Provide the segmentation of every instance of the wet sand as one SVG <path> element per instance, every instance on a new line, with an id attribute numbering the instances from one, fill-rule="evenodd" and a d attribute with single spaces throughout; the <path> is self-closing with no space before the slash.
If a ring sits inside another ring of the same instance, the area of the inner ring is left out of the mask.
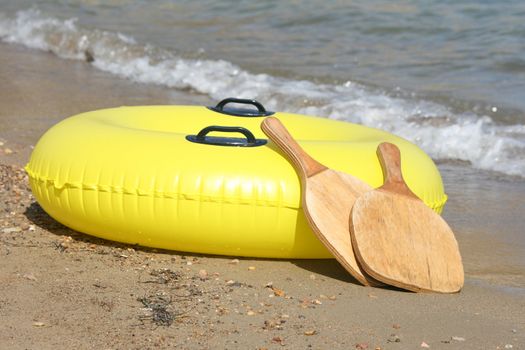
<path id="1" fill-rule="evenodd" d="M 31 196 L 21 167 L 26 163 L 32 147 L 47 128 L 67 116 L 94 109 L 124 105 L 155 104 L 189 104 L 210 105 L 216 102 L 200 95 L 121 80 L 92 68 L 88 63 L 63 61 L 53 55 L 0 43 L 0 229 L 0 344 L 10 349 L 94 348 L 109 349 L 179 348 L 186 349 L 309 349 L 377 349 L 411 349 L 429 347 L 435 349 L 518 349 L 525 344 L 524 241 L 522 232 L 525 186 L 522 180 L 502 179 L 467 171 L 462 164 L 439 164 L 450 199 L 443 214 L 457 234 L 466 270 L 466 284 L 461 293 L 453 295 L 415 294 L 389 289 L 365 288 L 356 284 L 334 260 L 267 260 L 193 255 L 125 246 L 77 233 L 55 222 L 42 211 Z"/>

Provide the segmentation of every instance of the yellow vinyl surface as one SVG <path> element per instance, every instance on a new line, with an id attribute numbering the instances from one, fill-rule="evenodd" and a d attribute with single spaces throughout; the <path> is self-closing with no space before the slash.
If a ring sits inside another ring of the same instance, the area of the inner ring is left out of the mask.
<path id="1" fill-rule="evenodd" d="M 186 135 L 195 135 L 206 126 L 240 126 L 249 130 L 259 139 L 267 139 L 259 128 L 264 117 L 239 117 L 222 114 L 200 106 L 139 106 L 100 110 L 77 115 L 64 120 L 45 133 L 36 146 L 26 167 L 32 190 L 38 202 L 46 212 L 58 221 L 75 230 L 105 239 L 144 246 L 199 253 L 272 258 L 331 258 L 330 254 L 309 229 L 301 207 L 301 193 L 299 179 L 292 166 L 271 142 L 258 147 L 231 147 L 194 143 L 187 140 Z M 403 174 L 408 185 L 427 205 L 439 213 L 447 200 L 439 172 L 430 158 L 416 146 L 403 139 L 383 131 L 340 121 L 279 112 L 274 114 L 312 157 L 331 168 L 351 174 L 376 187 L 383 185 L 383 176 L 376 152 L 379 143 L 386 141 L 396 144 L 401 150 Z M 207 135 L 245 138 L 242 134 L 212 132 Z"/>

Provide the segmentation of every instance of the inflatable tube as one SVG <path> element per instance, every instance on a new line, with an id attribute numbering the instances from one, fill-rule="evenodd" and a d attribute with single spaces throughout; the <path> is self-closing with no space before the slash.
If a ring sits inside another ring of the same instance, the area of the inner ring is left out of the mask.
<path id="1" fill-rule="evenodd" d="M 198 106 L 153 106 L 125 107 L 88 112 L 63 120 L 45 133 L 36 145 L 26 168 L 33 193 L 41 207 L 56 220 L 75 230 L 105 239 L 144 246 L 197 253 L 274 258 L 331 258 L 329 253 L 310 230 L 301 208 L 299 179 L 292 166 L 259 129 L 264 115 L 272 114 L 281 120 L 308 153 L 328 167 L 352 174 L 375 187 L 382 185 L 383 177 L 376 153 L 376 146 L 385 140 L 394 143 L 401 149 L 403 170 L 407 184 L 425 203 L 437 212 L 441 211 L 446 200 L 440 175 L 431 159 L 414 145 L 387 132 L 339 121 L 286 113 L 270 113 L 254 101 L 239 100 L 258 108 L 233 109 L 226 99 L 214 109 Z"/>

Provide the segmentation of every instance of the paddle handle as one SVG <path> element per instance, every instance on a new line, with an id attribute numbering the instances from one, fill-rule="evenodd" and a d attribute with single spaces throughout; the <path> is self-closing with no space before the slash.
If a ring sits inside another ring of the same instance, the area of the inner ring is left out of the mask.
<path id="1" fill-rule="evenodd" d="M 304 174 L 306 178 L 313 176 L 327 169 L 326 167 L 315 160 L 305 152 L 293 138 L 285 127 L 280 121 L 280 120 L 274 117 L 267 117 L 262 121 L 261 128 L 263 131 L 273 142 L 277 144 L 282 151 L 286 154 L 296 168 Z"/>
<path id="2" fill-rule="evenodd" d="M 398 147 L 392 143 L 384 142 L 379 145 L 377 149 L 377 153 L 384 175 L 384 183 L 381 189 L 401 194 L 418 199 L 418 198 L 409 188 L 404 180 L 403 176 L 402 176 L 400 151 Z"/>

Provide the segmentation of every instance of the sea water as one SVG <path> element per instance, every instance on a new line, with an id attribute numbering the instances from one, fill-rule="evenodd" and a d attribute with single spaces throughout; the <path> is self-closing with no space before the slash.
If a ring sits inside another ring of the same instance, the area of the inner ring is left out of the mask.
<path id="1" fill-rule="evenodd" d="M 0 1 L 0 40 L 50 52 L 64 60 L 86 60 L 96 69 L 111 73 L 117 77 L 206 96 L 217 101 L 226 97 L 255 98 L 272 110 L 301 113 L 358 123 L 392 132 L 417 144 L 439 164 L 451 199 L 447 207 L 449 220 L 459 229 L 463 244 L 476 245 L 482 235 L 497 239 L 502 245 L 521 248 L 507 254 L 508 266 L 497 271 L 518 267 L 518 275 L 525 271 L 525 239 L 523 231 L 525 206 L 525 105 L 525 2 L 514 0 L 504 1 L 399 1 L 394 3 L 386 0 L 352 1 L 266 1 L 70 0 Z"/>

